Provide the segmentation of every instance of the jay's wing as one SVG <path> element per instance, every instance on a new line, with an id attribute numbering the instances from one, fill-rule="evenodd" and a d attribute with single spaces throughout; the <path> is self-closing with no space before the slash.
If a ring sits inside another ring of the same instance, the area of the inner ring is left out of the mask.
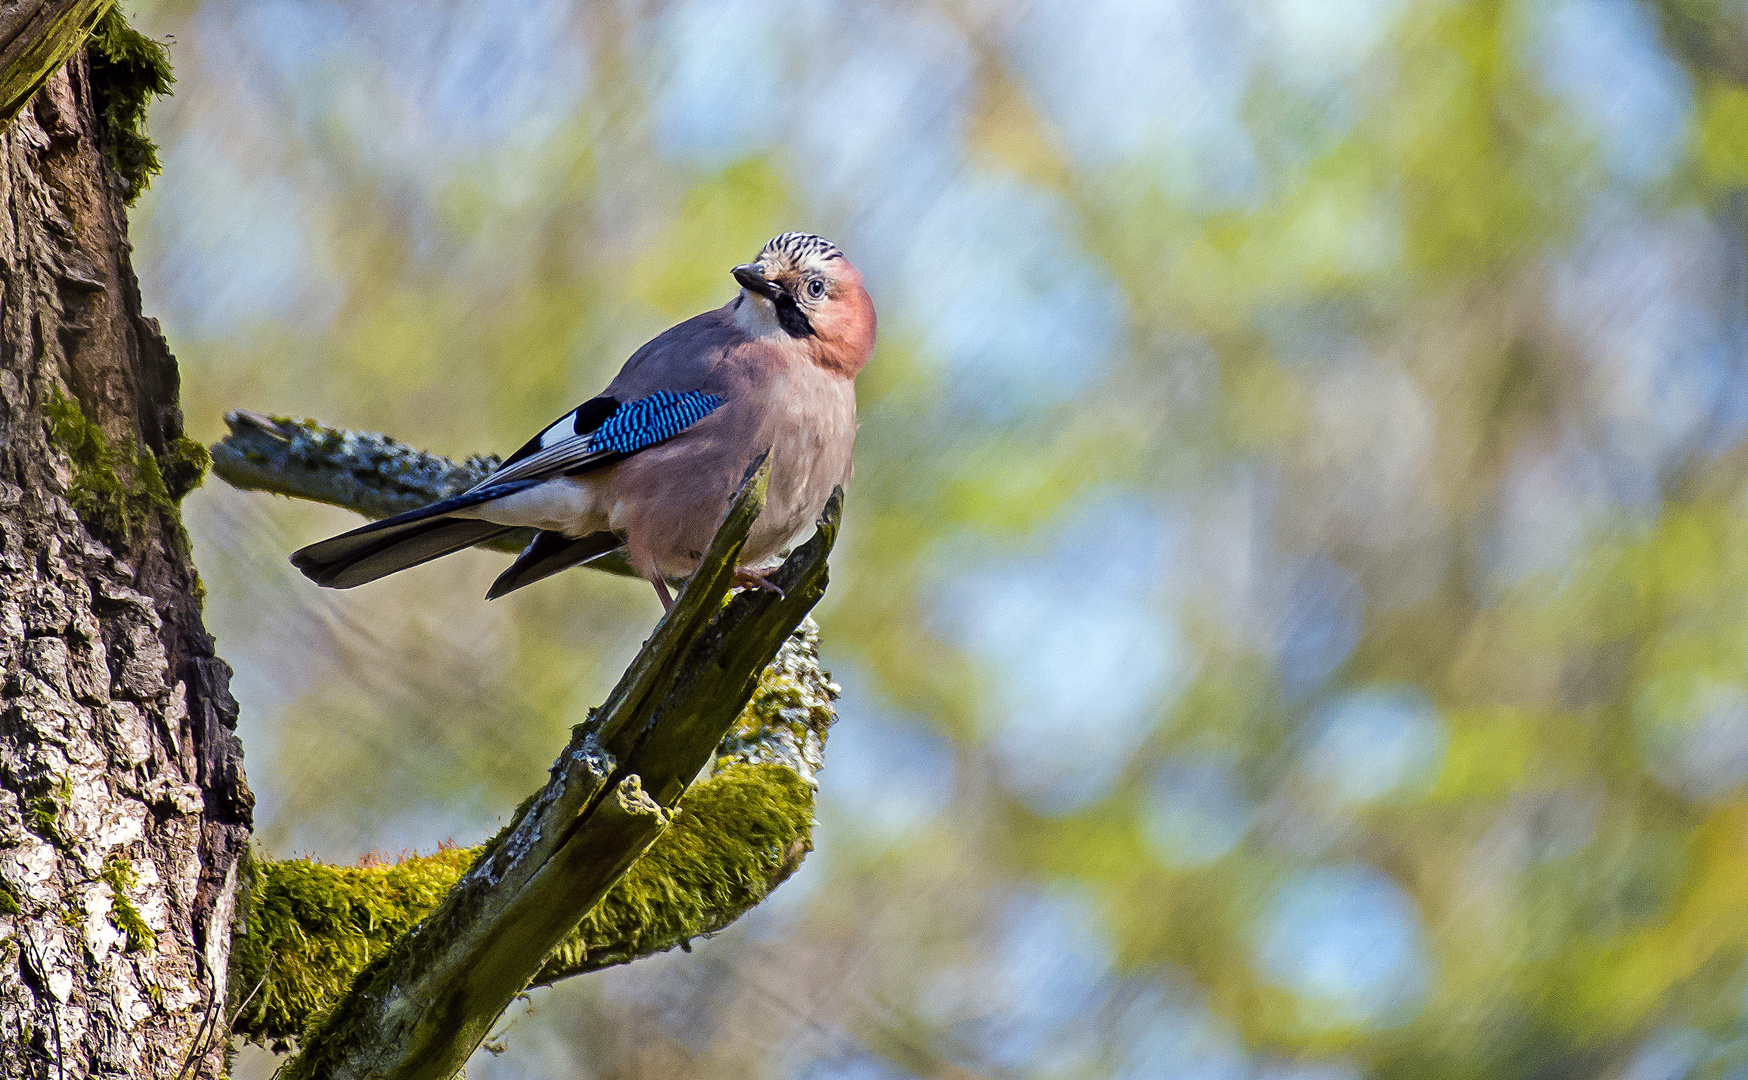
<path id="1" fill-rule="evenodd" d="M 348 588 L 500 536 L 513 528 L 455 513 L 535 488 L 549 479 L 598 469 L 676 435 L 720 407 L 722 398 L 699 391 L 679 393 L 661 391 L 624 404 L 609 396 L 593 398 L 553 424 L 510 457 L 495 473 L 460 495 L 362 527 L 299 550 L 292 557 L 293 564 L 322 586 Z M 543 533 L 493 588 L 496 596 L 616 547 L 619 539 L 610 533 L 597 533 L 573 542 L 558 534 Z"/>
<path id="2" fill-rule="evenodd" d="M 525 479 L 543 480 L 587 472 L 610 465 L 633 453 L 674 437 L 722 405 L 721 397 L 700 391 L 676 392 L 662 391 L 625 403 L 605 395 L 587 401 L 530 440 L 471 491 Z"/>

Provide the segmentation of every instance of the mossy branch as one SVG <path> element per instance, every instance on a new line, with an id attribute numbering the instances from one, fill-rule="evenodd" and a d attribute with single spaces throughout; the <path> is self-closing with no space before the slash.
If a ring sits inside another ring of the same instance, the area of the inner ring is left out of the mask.
<path id="1" fill-rule="evenodd" d="M 47 78 L 75 54 L 99 19 L 113 6 L 114 0 L 15 0 L 0 5 L 0 124 L 13 119 Z"/>
<path id="2" fill-rule="evenodd" d="M 771 576 L 782 592 L 746 591 L 726 602 L 740 548 L 763 505 L 768 467 L 762 462 L 737 497 L 702 564 L 604 705 L 576 730 L 544 789 L 525 802 L 503 834 L 474 853 L 442 853 L 377 872 L 278 863 L 254 870 L 254 896 L 242 906 L 262 928 L 241 927 L 232 990 L 236 1002 L 265 986 L 259 1007 L 252 998 L 237 1028 L 268 1038 L 283 1037 L 343 973 L 363 966 L 345 996 L 304 1028 L 285 1076 L 451 1077 L 516 993 L 527 987 L 664 949 L 723 927 L 787 876 L 808 848 L 813 774 L 831 700 L 808 638 L 790 644 L 784 663 L 770 664 L 822 593 L 842 498 L 835 494 L 815 536 Z M 215 472 L 253 487 L 299 494 L 319 487 L 333 503 L 404 495 L 411 484 L 463 486 L 450 463 L 402 448 L 388 440 L 233 414 L 233 436 L 214 448 Z M 687 795 L 693 780 L 720 750 L 717 769 Z M 250 430 L 271 441 L 250 453 Z M 417 920 L 382 952 L 375 945 Z M 453 874 L 456 883 L 439 902 L 434 896 Z M 347 462 L 344 468 L 310 468 L 310 462 Z"/>
<path id="3" fill-rule="evenodd" d="M 757 690 L 721 744 L 707 774 L 686 792 L 669 827 L 551 954 L 531 982 L 536 986 L 668 950 L 722 929 L 759 902 L 794 871 L 810 848 L 815 785 L 837 689 L 819 667 L 816 627 L 805 620 L 761 676 Z M 359 972 L 427 914 L 487 848 L 482 846 L 414 856 L 392 863 L 338 868 L 303 859 L 254 862 L 233 942 L 230 982 L 233 1034 L 262 1043 L 288 1042 L 334 1005 Z"/>

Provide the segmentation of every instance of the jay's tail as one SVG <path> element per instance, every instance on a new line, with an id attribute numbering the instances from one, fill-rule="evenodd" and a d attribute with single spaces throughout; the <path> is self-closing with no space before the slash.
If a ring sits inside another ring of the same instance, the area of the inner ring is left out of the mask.
<path id="1" fill-rule="evenodd" d="M 494 599 L 572 566 L 597 558 L 621 546 L 624 541 L 618 534 L 608 531 L 596 532 L 574 540 L 558 532 L 544 530 L 537 533 L 534 539 L 511 566 L 496 579 L 486 595 L 488 600 Z"/>
<path id="2" fill-rule="evenodd" d="M 485 487 L 412 511 L 391 517 L 300 549 L 291 556 L 292 563 L 310 579 L 329 588 L 350 588 L 509 533 L 515 528 L 481 520 L 452 516 L 456 511 L 496 499 L 535 485 L 535 479 Z"/>

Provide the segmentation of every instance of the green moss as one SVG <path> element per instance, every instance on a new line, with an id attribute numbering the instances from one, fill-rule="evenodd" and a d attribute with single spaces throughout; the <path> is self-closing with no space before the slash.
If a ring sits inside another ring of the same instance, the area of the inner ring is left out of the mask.
<path id="1" fill-rule="evenodd" d="M 554 953 L 542 975 L 619 963 L 718 930 L 742 911 L 761 900 L 807 848 L 814 801 L 810 787 L 789 769 L 769 764 L 735 764 L 696 785 L 683 799 L 675 820 Z M 444 850 L 389 865 L 338 868 L 302 859 L 253 863 L 245 916 L 233 941 L 230 992 L 235 1003 L 255 992 L 232 1026 L 236 1034 L 261 1042 L 294 1038 L 342 996 L 360 970 L 386 952 L 392 942 L 432 909 L 482 852 L 485 848 Z"/>
<path id="2" fill-rule="evenodd" d="M 0 883 L 0 915 L 13 916 L 21 914 L 22 908 L 16 896 L 8 886 Z"/>
<path id="3" fill-rule="evenodd" d="M 131 27 L 117 7 L 111 6 L 91 31 L 88 54 L 95 104 L 104 130 L 106 159 L 122 181 L 126 200 L 131 204 L 160 170 L 157 148 L 144 132 L 147 107 L 152 97 L 167 95 L 174 80 L 169 56 L 165 47 Z"/>
<path id="4" fill-rule="evenodd" d="M 146 923 L 129 896 L 129 890 L 137 883 L 138 875 L 130 861 L 119 855 L 111 855 L 101 876 L 110 887 L 113 895 L 109 917 L 112 924 L 127 937 L 129 951 L 150 951 L 156 947 L 157 933 Z"/>
<path id="5" fill-rule="evenodd" d="M 73 507 L 92 534 L 113 546 L 131 543 L 155 519 L 165 522 L 175 542 L 182 540 L 177 500 L 202 479 L 208 459 L 205 448 L 189 439 L 177 439 L 165 456 L 168 472 L 177 482 L 177 491 L 168 486 L 158 458 L 138 444 L 113 443 L 73 400 L 57 389 L 46 405 L 50 440 L 70 456 L 73 476 L 68 495 Z"/>
<path id="6" fill-rule="evenodd" d="M 233 1025 L 236 1032 L 258 1041 L 291 1039 L 299 1034 L 310 1020 L 337 1001 L 359 971 L 389 948 L 393 941 L 430 911 L 472 862 L 474 851 L 451 849 L 389 865 L 338 867 L 301 859 L 273 862 L 251 860 L 246 914 L 233 938 L 230 981 L 233 1000 L 238 1003 L 253 993 Z"/>
<path id="7" fill-rule="evenodd" d="M 811 846 L 814 803 L 810 764 L 786 757 L 779 744 L 818 744 L 832 717 L 829 703 L 836 690 L 816 669 L 817 654 L 811 640 L 785 650 L 761 676 L 759 687 L 720 748 L 715 772 L 693 784 L 681 799 L 670 824 L 560 945 L 533 979 L 536 984 L 634 959 L 716 932 L 761 900 L 794 870 Z M 334 867 L 303 860 L 268 862 L 251 859 L 243 875 L 230 969 L 230 1008 L 238 1013 L 233 1033 L 256 1042 L 283 1043 L 323 1023 L 330 1032 L 337 1018 L 325 1015 L 368 966 L 385 964 L 394 941 L 438 905 L 456 881 L 501 843 L 504 834 L 473 849 L 450 849 L 388 865 Z M 797 726 L 812 729 L 799 741 L 772 735 L 798 735 Z M 510 819 L 519 819 L 533 796 Z"/>
<path id="8" fill-rule="evenodd" d="M 599 968 L 669 949 L 718 930 L 765 897 L 809 849 L 814 801 L 812 789 L 790 769 L 775 764 L 733 764 L 694 786 L 683 799 L 676 819 L 554 952 L 535 982 L 547 981 L 580 968 Z"/>
<path id="9" fill-rule="evenodd" d="M 206 446 L 184 435 L 171 440 L 165 452 L 157 456 L 157 462 L 170 499 L 178 504 L 188 493 L 202 485 L 211 464 L 211 456 Z"/>
<path id="10" fill-rule="evenodd" d="M 26 805 L 26 825 L 36 834 L 58 846 L 65 843 L 58 830 L 58 819 L 59 805 L 52 797 L 40 796 L 29 799 Z"/>

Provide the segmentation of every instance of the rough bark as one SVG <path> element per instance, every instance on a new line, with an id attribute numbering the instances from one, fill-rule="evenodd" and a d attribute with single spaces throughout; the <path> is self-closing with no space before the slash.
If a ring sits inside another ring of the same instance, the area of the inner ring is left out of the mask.
<path id="1" fill-rule="evenodd" d="M 54 74 L 0 136 L 0 665 L 0 1075 L 44 1078 L 217 1076 L 227 1040 L 222 1009 L 238 861 L 247 841 L 252 800 L 244 781 L 228 675 L 201 623 L 197 581 L 175 502 L 198 478 L 204 452 L 183 437 L 176 366 L 154 322 L 144 318 L 128 252 L 125 201 L 132 185 L 111 168 L 117 149 L 100 119 L 89 61 L 82 52 Z"/>

